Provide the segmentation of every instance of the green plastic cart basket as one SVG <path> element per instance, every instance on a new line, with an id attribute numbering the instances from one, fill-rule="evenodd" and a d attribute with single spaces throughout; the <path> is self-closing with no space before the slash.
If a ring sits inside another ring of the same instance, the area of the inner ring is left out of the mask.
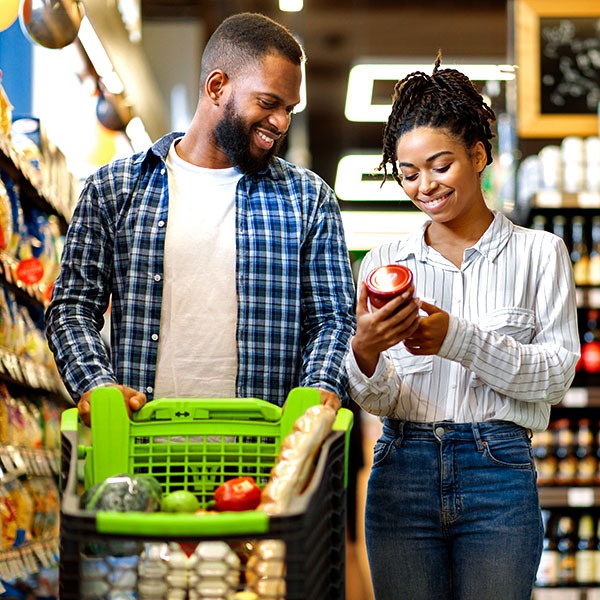
<path id="1" fill-rule="evenodd" d="M 332 430 L 322 446 L 310 484 L 283 515 L 268 515 L 261 510 L 200 515 L 186 514 L 100 511 L 94 512 L 83 510 L 80 505 L 81 491 L 109 477 L 126 473 L 133 476 L 150 475 L 157 479 L 165 493 L 185 489 L 193 492 L 204 508 L 212 501 L 214 491 L 222 482 L 237 476 L 252 476 L 263 488 L 278 457 L 281 443 L 307 408 L 321 402 L 318 391 L 311 388 L 296 388 L 289 393 L 284 409 L 260 399 L 155 399 L 129 418 L 120 391 L 115 388 L 102 388 L 93 392 L 91 403 L 91 444 L 79 442 L 90 439 L 90 434 L 79 421 L 77 409 L 68 409 L 63 413 L 61 425 L 61 543 L 59 569 L 61 600 L 81 600 L 85 597 L 85 554 L 90 545 L 100 546 L 112 543 L 183 542 L 221 540 L 231 543 L 268 539 L 283 540 L 286 548 L 286 600 L 343 600 L 345 595 L 345 540 L 347 467 L 349 436 L 353 420 L 352 412 L 344 408 L 339 410 Z"/>

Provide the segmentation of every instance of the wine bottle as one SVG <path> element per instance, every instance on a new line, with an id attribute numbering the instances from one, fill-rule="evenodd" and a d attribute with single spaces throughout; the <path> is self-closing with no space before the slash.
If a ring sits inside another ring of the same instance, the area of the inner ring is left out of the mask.
<path id="1" fill-rule="evenodd" d="M 576 556 L 575 577 L 577 584 L 582 585 L 590 585 L 594 583 L 596 579 L 596 565 L 597 543 L 595 538 L 594 523 L 592 516 L 586 513 L 579 518 L 577 537 L 578 539 Z"/>
<path id="2" fill-rule="evenodd" d="M 575 525 L 573 517 L 568 514 L 564 514 L 559 518 L 558 525 L 558 543 L 557 545 L 560 556 L 560 566 L 559 579 L 561 584 L 569 585 L 576 583 L 576 559 L 577 543 Z"/>
<path id="3" fill-rule="evenodd" d="M 564 215 L 555 215 L 552 220 L 552 232 L 556 235 L 561 238 L 566 242 L 566 219 Z"/>
<path id="4" fill-rule="evenodd" d="M 556 477 L 556 483 L 560 485 L 571 485 L 575 483 L 577 471 L 577 463 L 578 463 L 575 446 L 575 437 L 570 419 L 564 418 L 555 421 L 557 446 L 556 447 L 556 453 L 558 461 L 558 465 Z"/>
<path id="5" fill-rule="evenodd" d="M 543 587 L 550 587 L 558 585 L 560 581 L 560 554 L 558 548 L 558 515 L 544 509 L 542 516 L 544 523 L 544 535 L 542 552 L 536 578 L 536 586 Z"/>
<path id="6" fill-rule="evenodd" d="M 576 285 L 588 285 L 589 281 L 589 263 L 590 259 L 585 232 L 585 221 L 583 217 L 579 216 L 575 216 L 572 220 L 571 225 L 571 258 L 573 265 L 574 280 Z"/>
<path id="7" fill-rule="evenodd" d="M 547 227 L 547 220 L 545 216 L 543 215 L 535 215 L 532 220 L 531 229 L 544 231 Z"/>
<path id="8" fill-rule="evenodd" d="M 553 429 L 548 428 L 546 430 L 534 433 L 532 440 L 532 447 L 537 474 L 537 479 L 538 485 L 551 485 L 555 483 L 557 474 L 558 460 L 556 455 L 555 438 L 555 433 Z"/>
<path id="9" fill-rule="evenodd" d="M 592 219 L 591 230 L 591 240 L 592 242 L 590 251 L 588 281 L 590 285 L 600 285 L 600 217 L 595 215 Z"/>
<path id="10" fill-rule="evenodd" d="M 600 315 L 600 311 L 596 309 L 591 309 L 587 311 L 586 327 L 581 346 L 581 366 L 586 373 L 593 374 L 600 373 L 600 328 L 599 323 Z"/>
<path id="11" fill-rule="evenodd" d="M 594 445 L 594 434 L 592 430 L 591 420 L 588 418 L 582 418 L 578 420 L 576 436 L 576 447 L 577 465 L 576 484 L 585 486 L 594 484 L 597 467 L 597 460 Z"/>

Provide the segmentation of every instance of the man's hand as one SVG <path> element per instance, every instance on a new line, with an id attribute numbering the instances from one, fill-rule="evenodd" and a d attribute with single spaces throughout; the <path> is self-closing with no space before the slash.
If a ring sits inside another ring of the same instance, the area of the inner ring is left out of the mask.
<path id="1" fill-rule="evenodd" d="M 332 408 L 337 412 L 341 406 L 341 401 L 336 393 L 319 388 L 317 388 L 320 394 L 321 398 L 321 404 L 326 405 Z"/>
<path id="2" fill-rule="evenodd" d="M 114 387 L 120 390 L 124 397 L 125 403 L 129 417 L 131 418 L 132 412 L 140 409 L 147 401 L 145 394 L 132 388 L 121 385 L 109 386 Z M 91 417 L 90 398 L 93 390 L 89 390 L 82 395 L 77 405 L 79 414 L 83 422 L 89 427 L 91 424 Z"/>

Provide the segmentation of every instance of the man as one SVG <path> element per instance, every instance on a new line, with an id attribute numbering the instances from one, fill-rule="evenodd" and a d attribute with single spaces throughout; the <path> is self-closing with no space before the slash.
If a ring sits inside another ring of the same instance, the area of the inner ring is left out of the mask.
<path id="1" fill-rule="evenodd" d="M 146 151 L 102 167 L 86 181 L 67 234 L 61 269 L 46 316 L 46 333 L 60 372 L 84 422 L 89 423 L 89 398 L 92 388 L 116 384 L 122 391 L 130 412 L 155 397 L 257 397 L 281 405 L 292 388 L 299 385 L 318 388 L 323 402 L 337 408 L 345 393 L 344 358 L 354 326 L 354 289 L 338 206 L 330 186 L 313 173 L 276 157 L 289 126 L 293 109 L 299 103 L 303 49 L 287 29 L 261 14 L 243 13 L 227 18 L 209 39 L 202 58 L 200 100 L 188 132 L 167 134 Z M 111 343 L 108 351 L 100 334 L 109 301 L 111 305 Z"/>

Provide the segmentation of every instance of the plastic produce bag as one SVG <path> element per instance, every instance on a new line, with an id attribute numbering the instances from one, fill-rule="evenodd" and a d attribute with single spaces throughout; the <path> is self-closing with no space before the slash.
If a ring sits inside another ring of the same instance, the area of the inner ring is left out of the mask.
<path id="1" fill-rule="evenodd" d="M 135 511 L 144 512 L 155 512 L 160 510 L 162 490 L 157 480 L 150 476 L 133 476 L 126 474 L 110 477 L 94 485 L 85 492 L 82 499 L 82 505 L 85 510 L 94 511 L 102 510 L 106 511 L 127 512 Z M 142 548 L 142 542 L 132 541 L 95 541 L 88 544 L 86 550 L 89 555 L 100 556 L 111 555 L 116 557 L 139 554 Z"/>

